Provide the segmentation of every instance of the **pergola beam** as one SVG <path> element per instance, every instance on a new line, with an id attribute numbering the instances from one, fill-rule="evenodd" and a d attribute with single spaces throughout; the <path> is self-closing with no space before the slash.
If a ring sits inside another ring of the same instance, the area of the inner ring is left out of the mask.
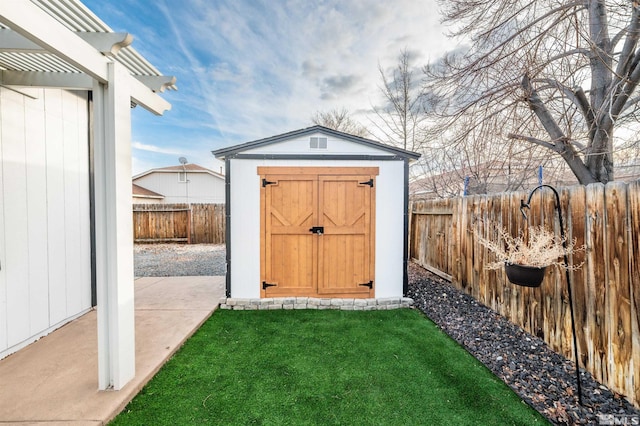
<path id="1" fill-rule="evenodd" d="M 93 90 L 93 79 L 84 74 L 78 73 L 31 72 L 19 71 L 10 71 L 0 70 L 0 84 L 6 86 L 15 86 L 16 88 L 31 87 L 37 87 L 58 88 L 74 90 Z M 157 115 L 161 115 L 166 111 L 171 109 L 171 104 L 156 94 L 148 87 L 136 77 L 128 75 L 124 78 L 129 81 L 127 84 L 131 92 L 130 95 L 131 99 L 134 103 L 143 107 L 149 111 Z"/>
<path id="2" fill-rule="evenodd" d="M 76 73 L 46 72 L 36 72 L 20 71 L 0 70 L 0 84 L 8 86 L 29 87 L 35 87 L 58 88 L 74 90 L 92 90 L 93 86 L 93 79 L 86 74 Z"/>
<path id="3" fill-rule="evenodd" d="M 133 42 L 133 36 L 128 33 L 102 32 L 79 32 L 74 33 L 79 37 L 104 55 L 109 56 L 116 56 L 119 52 L 121 48 L 128 46 Z M 16 52 L 43 53 L 49 52 L 46 49 L 15 31 L 7 28 L 0 28 L 0 51 L 4 50 Z"/>
<path id="4" fill-rule="evenodd" d="M 99 82 L 104 84 L 108 82 L 107 64 L 111 61 L 94 48 L 45 12 L 30 1 L 0 1 L 0 22 L 18 33 L 22 36 L 72 65 L 93 78 Z"/>
<path id="5" fill-rule="evenodd" d="M 129 75 L 129 84 L 131 100 L 137 104 L 142 106 L 147 110 L 157 115 L 162 115 L 166 111 L 171 109 L 171 104 L 153 92 L 141 82 L 133 76 Z"/>
<path id="6" fill-rule="evenodd" d="M 146 86 L 150 88 L 153 92 L 164 92 L 168 88 L 176 84 L 176 76 L 157 76 L 137 75 L 133 76 L 140 81 Z"/>
<path id="7" fill-rule="evenodd" d="M 45 52 L 45 50 L 40 46 L 14 31 L 7 28 L 0 28 L 0 51 L 23 52 Z"/>
<path id="8" fill-rule="evenodd" d="M 119 52 L 121 48 L 129 46 L 133 41 L 133 36 L 128 33 L 123 33 L 89 32 L 76 32 L 75 34 L 91 45 L 103 54 L 109 56 L 116 56 Z"/>

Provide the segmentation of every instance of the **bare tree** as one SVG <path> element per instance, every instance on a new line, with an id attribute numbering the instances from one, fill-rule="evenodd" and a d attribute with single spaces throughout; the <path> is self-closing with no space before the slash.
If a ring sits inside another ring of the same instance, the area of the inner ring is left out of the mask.
<path id="1" fill-rule="evenodd" d="M 528 188 L 538 183 L 538 168 L 543 165 L 545 182 L 564 180 L 564 171 L 559 161 L 550 158 L 543 148 L 533 148 L 519 141 L 512 141 L 505 137 L 503 126 L 508 117 L 494 115 L 478 123 L 474 121 L 481 113 L 460 116 L 456 122 L 439 136 L 431 140 L 429 145 L 425 150 L 424 156 L 427 160 L 420 163 L 421 172 L 414 172 L 414 176 L 422 176 L 422 189 L 437 197 L 447 197 L 461 194 L 466 180 L 467 194 L 476 194 L 520 190 Z M 504 138 L 504 143 L 496 142 Z M 428 189 L 423 186 L 428 185 Z"/>
<path id="2" fill-rule="evenodd" d="M 492 143 L 505 143 L 507 138 L 532 144 L 562 158 L 580 183 L 607 182 L 614 179 L 614 153 L 620 137 L 614 138 L 614 130 L 637 121 L 639 95 L 636 90 L 640 79 L 640 6 L 633 0 L 585 0 L 560 2 L 556 0 L 499 0 L 488 2 L 469 0 L 439 0 L 445 21 L 455 25 L 453 36 L 469 37 L 471 43 L 467 52 L 447 55 L 440 63 L 430 64 L 425 70 L 428 77 L 426 89 L 438 101 L 433 115 L 438 124 L 431 129 L 441 136 L 455 129 L 455 139 L 462 140 L 472 135 L 468 130 L 454 124 L 464 116 L 476 127 L 486 120 L 500 120 L 502 132 Z"/>
<path id="3" fill-rule="evenodd" d="M 345 108 L 340 109 L 335 109 L 325 112 L 317 111 L 311 119 L 314 124 L 323 126 L 335 130 L 361 137 L 366 137 L 369 135 L 369 131 L 362 125 L 352 118 L 350 112 Z"/>
<path id="4" fill-rule="evenodd" d="M 378 64 L 378 68 L 382 83 L 380 89 L 384 99 L 384 105 L 379 107 L 374 106 L 373 109 L 379 121 L 372 121 L 375 127 L 386 137 L 387 141 L 406 150 L 419 151 L 425 145 L 425 140 L 421 125 L 425 119 L 424 111 L 422 103 L 423 99 L 420 81 L 416 81 L 414 77 L 414 70 L 411 63 L 411 53 L 405 49 L 400 52 L 397 65 L 390 71 L 390 75 Z"/>

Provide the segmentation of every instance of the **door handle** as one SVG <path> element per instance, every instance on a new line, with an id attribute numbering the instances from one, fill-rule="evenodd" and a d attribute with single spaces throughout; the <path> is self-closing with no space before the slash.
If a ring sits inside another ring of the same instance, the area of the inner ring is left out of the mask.
<path id="1" fill-rule="evenodd" d="M 324 227 L 320 226 L 318 227 L 313 227 L 309 229 L 309 232 L 314 233 L 320 235 L 322 235 L 324 232 Z"/>

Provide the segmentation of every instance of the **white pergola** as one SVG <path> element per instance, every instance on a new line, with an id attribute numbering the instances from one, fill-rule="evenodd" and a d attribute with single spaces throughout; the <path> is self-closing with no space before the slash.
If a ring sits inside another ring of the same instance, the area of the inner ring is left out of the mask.
<path id="1" fill-rule="evenodd" d="M 129 34 L 114 32 L 78 0 L 2 0 L 0 4 L 0 85 L 28 96 L 33 96 L 30 88 L 59 88 L 92 91 L 92 112 L 91 135 L 94 147 L 94 186 L 98 339 L 99 389 L 121 389 L 135 374 L 134 294 L 133 251 L 131 197 L 131 105 L 138 105 L 159 116 L 172 107 L 156 93 L 175 88 L 175 77 L 164 76 L 129 45 L 133 39 Z"/>

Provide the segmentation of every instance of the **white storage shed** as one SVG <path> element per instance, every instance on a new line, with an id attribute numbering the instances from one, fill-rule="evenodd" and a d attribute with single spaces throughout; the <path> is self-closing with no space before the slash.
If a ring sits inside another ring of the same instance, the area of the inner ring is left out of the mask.
<path id="1" fill-rule="evenodd" d="M 320 126 L 319 125 L 214 151 L 216 157 L 226 161 L 227 252 L 227 297 L 242 299 L 281 297 L 348 298 L 381 298 L 402 297 L 407 290 L 408 208 L 408 174 L 410 161 L 418 159 L 419 154 Z"/>

